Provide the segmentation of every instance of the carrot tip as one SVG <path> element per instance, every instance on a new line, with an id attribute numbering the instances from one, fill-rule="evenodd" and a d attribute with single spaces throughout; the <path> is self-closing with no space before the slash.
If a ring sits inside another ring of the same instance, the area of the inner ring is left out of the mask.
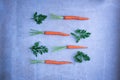
<path id="1" fill-rule="evenodd" d="M 71 36 L 68 34 L 62 34 L 62 36 Z"/>
<path id="2" fill-rule="evenodd" d="M 72 62 L 69 62 L 69 64 L 72 64 Z"/>
<path id="3" fill-rule="evenodd" d="M 87 47 L 82 47 L 85 48 L 89 48 Z"/>

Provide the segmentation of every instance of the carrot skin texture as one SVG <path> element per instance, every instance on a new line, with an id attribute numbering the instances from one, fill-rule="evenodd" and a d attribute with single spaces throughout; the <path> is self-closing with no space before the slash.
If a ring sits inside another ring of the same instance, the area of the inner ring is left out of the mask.
<path id="1" fill-rule="evenodd" d="M 70 35 L 65 33 L 59 32 L 49 31 L 45 31 L 44 34 L 47 35 L 59 35 L 64 36 L 68 36 Z"/>
<path id="2" fill-rule="evenodd" d="M 64 20 L 89 20 L 89 18 L 85 17 L 73 16 L 63 16 Z"/>
<path id="3" fill-rule="evenodd" d="M 68 46 L 65 48 L 69 49 L 78 49 L 83 48 L 83 49 L 88 47 L 83 46 L 79 46 L 73 45 L 67 45 Z"/>
<path id="4" fill-rule="evenodd" d="M 67 64 L 71 64 L 73 62 L 65 61 L 61 61 L 49 60 L 45 60 L 45 64 L 54 64 L 58 65 Z"/>

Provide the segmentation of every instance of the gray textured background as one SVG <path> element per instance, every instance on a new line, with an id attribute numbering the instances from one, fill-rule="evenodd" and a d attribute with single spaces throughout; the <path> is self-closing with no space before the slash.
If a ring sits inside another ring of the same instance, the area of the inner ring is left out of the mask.
<path id="1" fill-rule="evenodd" d="M 0 56 L 0 80 L 120 80 L 120 62 L 119 64 L 120 58 L 120 38 L 119 34 L 120 30 L 120 5 L 119 0 L 63 0 L 35 0 L 0 0 Z M 77 50 L 65 50 L 54 53 L 51 52 L 51 47 L 56 46 L 61 46 L 69 44 L 83 45 L 85 45 L 89 47 L 89 48 L 85 50 L 80 50 L 87 54 L 91 57 L 91 61 L 87 62 L 70 64 L 71 65 L 53 65 L 39 64 L 33 65 L 29 63 L 30 58 L 31 59 L 35 59 L 35 57 L 28 48 L 33 45 L 32 44 L 37 41 L 41 41 L 42 44 L 48 46 L 50 50 L 50 52 L 41 56 L 39 55 L 40 56 L 36 59 L 45 59 L 66 60 L 73 61 L 72 57 L 74 56 Z M 82 40 L 77 44 L 76 44 L 74 39 L 71 37 L 49 36 L 41 35 L 31 37 L 29 34 L 30 29 L 48 30 L 61 31 L 68 33 L 72 32 L 73 31 L 78 28 L 83 29 L 85 29 L 92 33 L 90 38 L 83 40 Z M 35 24 L 35 22 L 30 19 L 35 11 L 39 13 L 45 14 L 48 15 L 52 13 L 60 15 L 71 15 L 86 16 L 90 18 L 90 20 L 86 21 L 74 21 L 54 20 L 48 19 L 43 22 L 43 24 L 39 25 Z"/>

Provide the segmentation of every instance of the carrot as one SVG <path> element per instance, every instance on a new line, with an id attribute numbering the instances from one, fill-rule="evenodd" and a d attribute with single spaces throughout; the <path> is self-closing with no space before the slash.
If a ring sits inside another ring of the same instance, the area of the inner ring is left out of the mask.
<path id="1" fill-rule="evenodd" d="M 71 16 L 61 16 L 53 14 L 51 14 L 51 18 L 55 19 L 59 19 L 70 20 L 89 20 L 89 18 L 85 17 L 75 16 L 69 15 Z"/>
<path id="2" fill-rule="evenodd" d="M 70 36 L 70 34 L 68 34 L 61 32 L 49 31 L 42 31 L 31 29 L 31 32 L 30 32 L 32 36 L 40 34 L 49 35 L 55 35 L 66 36 Z"/>
<path id="3" fill-rule="evenodd" d="M 59 32 L 49 31 L 45 31 L 44 34 L 47 35 L 59 35 L 64 36 L 68 36 L 70 35 L 65 33 Z"/>
<path id="4" fill-rule="evenodd" d="M 65 61 L 61 61 L 49 60 L 45 60 L 45 63 L 48 64 L 54 64 L 58 65 L 67 64 L 71 64 L 73 62 Z"/>
<path id="5" fill-rule="evenodd" d="M 76 16 L 63 16 L 64 18 L 64 20 L 88 20 L 90 18 Z"/>
<path id="6" fill-rule="evenodd" d="M 72 45 L 68 45 L 66 46 L 57 46 L 53 48 L 52 52 L 54 52 L 65 49 L 83 49 L 88 47 L 82 46 Z"/>
<path id="7" fill-rule="evenodd" d="M 34 64 L 40 63 L 49 64 L 54 64 L 58 65 L 67 64 L 71 64 L 73 62 L 66 61 L 62 61 L 50 60 L 31 60 L 31 63 Z"/>
<path id="8" fill-rule="evenodd" d="M 65 48 L 70 49 L 75 49 L 84 48 L 88 48 L 84 46 L 80 46 L 72 45 L 67 45 L 67 47 Z"/>

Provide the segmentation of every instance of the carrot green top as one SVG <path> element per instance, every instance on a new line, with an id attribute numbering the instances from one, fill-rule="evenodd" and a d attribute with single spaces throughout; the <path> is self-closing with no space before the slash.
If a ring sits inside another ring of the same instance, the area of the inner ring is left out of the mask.
<path id="1" fill-rule="evenodd" d="M 44 34 L 44 32 L 42 31 L 31 29 L 30 35 L 32 36 L 40 34 Z"/>
<path id="2" fill-rule="evenodd" d="M 51 18 L 56 19 L 63 19 L 64 17 L 63 16 L 59 16 L 54 14 L 51 14 Z"/>
<path id="3" fill-rule="evenodd" d="M 45 63 L 45 61 L 43 60 L 31 60 L 32 65 L 33 64 L 40 63 Z"/>
<path id="4" fill-rule="evenodd" d="M 55 52 L 66 48 L 66 46 L 56 46 L 58 47 L 54 47 L 52 51 L 53 52 Z"/>

